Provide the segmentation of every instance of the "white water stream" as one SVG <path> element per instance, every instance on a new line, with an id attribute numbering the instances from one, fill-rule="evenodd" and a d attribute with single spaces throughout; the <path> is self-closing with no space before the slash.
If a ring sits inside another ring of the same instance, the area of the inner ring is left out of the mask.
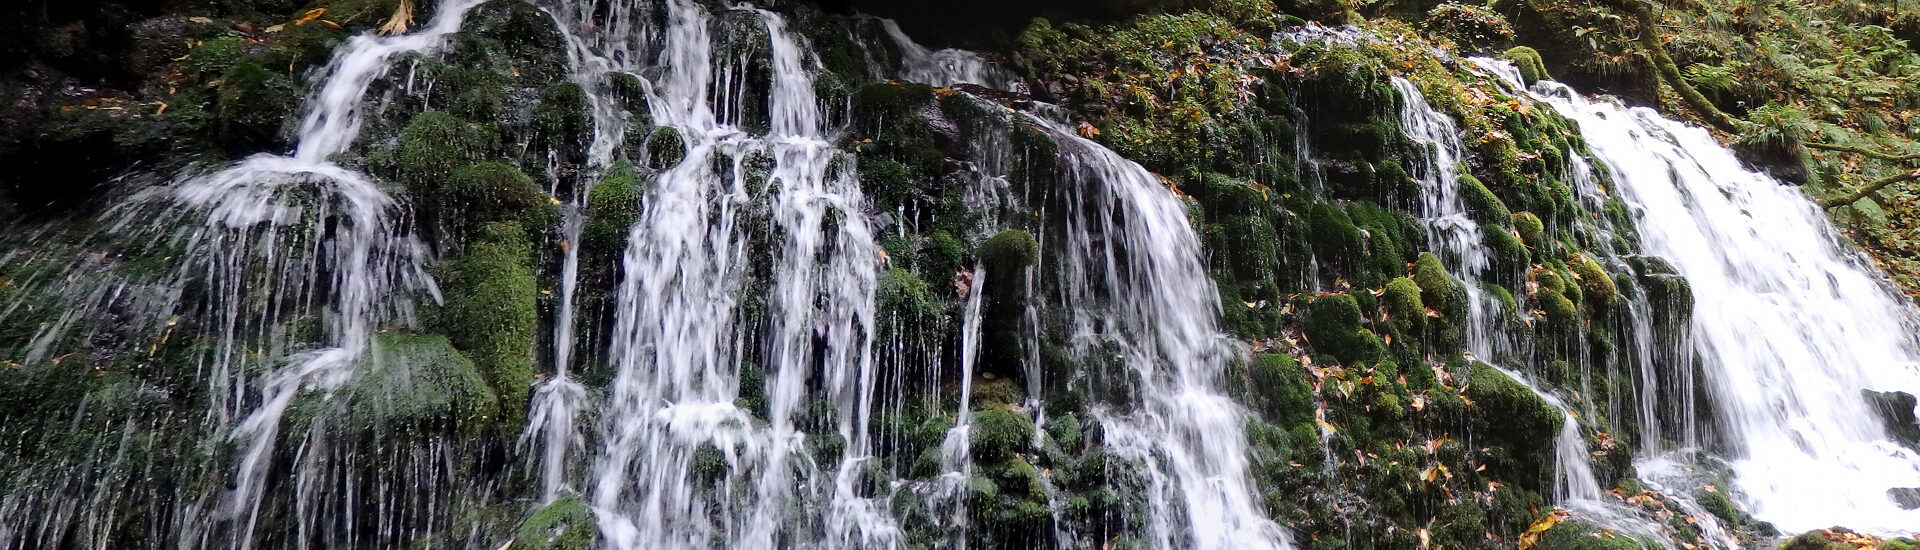
<path id="1" fill-rule="evenodd" d="M 1713 405 L 1710 414 L 1732 469 L 1739 504 L 1788 533 L 1839 525 L 1882 534 L 1913 533 L 1920 524 L 1920 511 L 1901 510 L 1886 493 L 1889 488 L 1920 487 L 1920 455 L 1891 441 L 1860 390 L 1920 391 L 1912 307 L 1865 257 L 1848 247 L 1822 212 L 1799 190 L 1747 169 L 1705 130 L 1668 119 L 1651 110 L 1583 97 L 1562 85 L 1546 81 L 1533 87 L 1533 97 L 1579 123 L 1581 134 L 1631 208 L 1647 252 L 1667 259 L 1690 282 L 1695 300 L 1692 326 L 1693 350 L 1700 358 Z M 1501 64 L 1485 62 L 1516 83 L 1518 77 Z"/>

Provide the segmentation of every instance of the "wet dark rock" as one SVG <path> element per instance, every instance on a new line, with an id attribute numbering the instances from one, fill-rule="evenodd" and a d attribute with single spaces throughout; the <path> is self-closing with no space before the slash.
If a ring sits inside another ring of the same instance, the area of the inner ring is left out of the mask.
<path id="1" fill-rule="evenodd" d="M 1862 390 L 1862 395 L 1886 427 L 1888 436 L 1908 447 L 1920 448 L 1920 420 L 1916 419 L 1915 408 L 1918 403 L 1914 395 L 1900 391 L 1880 392 L 1869 390 Z"/>
<path id="2" fill-rule="evenodd" d="M 1920 509 L 1920 488 L 1890 488 L 1887 492 L 1889 498 L 1890 498 L 1903 509 L 1911 510 Z"/>

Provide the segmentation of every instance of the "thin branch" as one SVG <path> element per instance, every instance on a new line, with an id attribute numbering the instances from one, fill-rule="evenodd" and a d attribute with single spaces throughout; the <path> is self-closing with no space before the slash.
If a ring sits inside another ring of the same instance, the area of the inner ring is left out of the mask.
<path id="1" fill-rule="evenodd" d="M 1818 201 L 1821 206 L 1828 208 L 1849 205 L 1869 196 L 1890 185 L 1911 181 L 1920 180 L 1920 168 L 1886 177 L 1868 184 L 1854 191 L 1841 196 L 1825 199 Z"/>
<path id="2" fill-rule="evenodd" d="M 1855 154 L 1885 161 L 1902 162 L 1920 161 L 1920 153 L 1905 155 L 1899 155 L 1883 151 L 1871 150 L 1853 146 L 1844 146 L 1821 143 L 1804 143 L 1808 148 Z"/>

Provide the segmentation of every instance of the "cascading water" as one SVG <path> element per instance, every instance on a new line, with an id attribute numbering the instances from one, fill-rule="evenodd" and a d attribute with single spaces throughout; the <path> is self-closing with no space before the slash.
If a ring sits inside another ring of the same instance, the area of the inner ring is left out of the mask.
<path id="1" fill-rule="evenodd" d="M 1284 529 L 1268 519 L 1248 481 L 1249 465 L 1241 408 L 1216 391 L 1234 354 L 1218 326 L 1219 299 L 1200 261 L 1200 247 L 1181 202 L 1152 173 L 1051 120 L 1033 116 L 1060 143 L 1065 229 L 1060 285 L 1066 303 L 1074 305 L 1070 331 L 1077 354 L 1090 360 L 1102 354 L 1116 354 L 1119 362 L 1107 383 L 1131 386 L 1132 401 L 1092 407 L 1113 453 L 1142 462 L 1152 513 L 1146 520 L 1150 543 L 1157 548 L 1292 548 Z"/>
<path id="2" fill-rule="evenodd" d="M 932 50 L 915 42 L 903 32 L 893 20 L 880 20 L 883 30 L 900 50 L 900 60 L 899 77 L 904 80 L 944 87 L 960 84 L 973 84 L 1001 90 L 1024 91 L 1024 84 L 1004 69 L 990 63 L 973 52 L 951 48 Z"/>
<path id="3" fill-rule="evenodd" d="M 1557 505 L 1579 512 L 1585 520 L 1650 541 L 1662 538 L 1661 527 L 1642 518 L 1605 494 L 1592 467 L 1590 450 L 1574 410 L 1563 398 L 1532 383 L 1530 375 L 1497 366 L 1517 361 L 1524 366 L 1529 359 L 1522 350 L 1512 349 L 1502 302 L 1483 289 L 1483 276 L 1496 282 L 1513 280 L 1517 274 L 1495 272 L 1485 241 L 1484 231 L 1507 231 L 1500 226 L 1480 226 L 1468 213 L 1458 167 L 1466 152 L 1460 133 L 1451 117 L 1432 108 L 1412 81 L 1396 77 L 1391 81 L 1402 97 L 1400 117 L 1406 135 L 1429 150 L 1427 164 L 1414 167 L 1413 174 L 1422 187 L 1423 205 L 1431 247 L 1442 252 L 1446 262 L 1460 280 L 1468 316 L 1464 341 L 1469 352 L 1525 386 L 1563 414 L 1563 423 L 1553 443 L 1555 467 L 1550 495 Z M 1708 514 L 1699 514 L 1693 520 L 1709 534 L 1704 541 L 1711 548 L 1737 548 Z M 1586 161 L 1574 153 L 1575 180 L 1582 179 L 1577 169 Z M 1630 307 L 1646 308 L 1643 300 L 1623 300 Z M 1636 327 L 1651 334 L 1651 327 Z M 1583 185 L 1594 185 L 1590 178 Z"/>
<path id="4" fill-rule="evenodd" d="M 709 34 L 713 14 L 693 2 L 670 2 L 657 65 L 673 68 L 653 84 L 651 102 L 655 121 L 678 128 L 688 140 L 686 159 L 660 176 L 628 243 L 612 355 L 617 369 L 606 448 L 595 466 L 594 501 L 611 544 L 623 548 L 699 546 L 723 540 L 740 548 L 802 545 L 894 547 L 898 535 L 885 508 L 855 494 L 853 486 L 870 449 L 868 421 L 876 400 L 874 291 L 879 254 L 865 217 L 867 207 L 849 169 L 834 164 L 844 157 L 826 141 L 828 129 L 813 90 L 817 62 L 779 14 L 736 8 L 726 17 L 753 16 L 767 32 L 770 78 L 769 133 L 760 139 L 741 129 L 739 91 L 724 88 L 748 81 L 738 60 L 713 58 L 716 36 Z M 757 352 L 767 376 L 764 425 L 734 404 L 742 389 L 737 361 L 744 359 L 736 308 L 745 258 L 739 215 L 762 207 L 777 244 L 765 314 L 770 337 Z M 815 463 L 814 443 L 796 423 L 819 412 L 824 403 L 844 445 L 827 468 Z M 688 471 L 697 459 L 726 465 L 711 486 Z M 747 174 L 762 159 L 772 163 L 763 180 Z M 715 171 L 714 157 L 731 159 L 731 171 Z M 763 194 L 771 200 L 764 208 L 751 200 Z M 646 41 L 645 31 L 622 40 Z M 707 518 L 708 506 L 721 512 Z"/>
<path id="5" fill-rule="evenodd" d="M 1428 148 L 1430 155 L 1425 165 L 1416 167 L 1413 172 L 1422 187 L 1423 204 L 1431 247 L 1445 253 L 1446 261 L 1461 280 L 1468 309 L 1466 349 L 1480 360 L 1496 364 L 1512 358 L 1510 353 L 1496 344 L 1502 339 L 1501 302 L 1482 290 L 1482 277 L 1490 275 L 1491 264 L 1480 226 L 1471 218 L 1466 208 L 1457 167 L 1465 152 L 1460 133 L 1451 117 L 1432 108 L 1412 81 L 1396 77 L 1391 82 L 1402 98 L 1400 113 L 1403 129 L 1410 138 Z M 1588 464 L 1586 445 L 1570 412 L 1556 445 L 1559 464 L 1556 475 L 1558 497 L 1576 499 L 1599 496 L 1598 485 Z M 1569 409 L 1558 397 L 1529 384 L 1529 388 L 1559 409 Z M 1527 376 L 1506 370 L 1510 376 L 1525 382 Z"/>
<path id="6" fill-rule="evenodd" d="M 1843 524 L 1875 532 L 1911 533 L 1920 513 L 1901 509 L 1885 494 L 1891 488 L 1920 486 L 1920 456 L 1892 441 L 1860 392 L 1864 390 L 1919 390 L 1910 308 L 1863 256 L 1848 249 L 1820 210 L 1796 189 L 1746 169 L 1705 131 L 1667 119 L 1650 110 L 1582 97 L 1550 81 L 1536 86 L 1534 97 L 1579 123 L 1581 134 L 1632 208 L 1647 251 L 1668 259 L 1691 283 L 1695 300 L 1692 335 L 1714 406 L 1712 423 L 1726 450 L 1741 503 L 1787 532 Z"/>

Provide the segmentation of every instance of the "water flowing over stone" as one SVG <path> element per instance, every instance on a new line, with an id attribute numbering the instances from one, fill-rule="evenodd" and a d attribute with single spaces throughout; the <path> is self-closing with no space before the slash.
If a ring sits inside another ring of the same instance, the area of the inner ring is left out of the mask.
<path id="1" fill-rule="evenodd" d="M 1024 92 L 1025 85 L 1003 68 L 993 65 L 973 52 L 951 48 L 932 50 L 911 40 L 893 20 L 881 20 L 880 24 L 888 37 L 893 40 L 899 49 L 901 57 L 899 75 L 901 79 L 943 87 L 964 84 L 973 84 L 1001 90 Z"/>
<path id="2" fill-rule="evenodd" d="M 1117 357 L 1105 384 L 1131 385 L 1132 399 L 1094 406 L 1112 452 L 1144 462 L 1152 510 L 1147 529 L 1156 548 L 1292 548 L 1283 529 L 1266 517 L 1248 481 L 1249 465 L 1241 408 L 1217 391 L 1235 352 L 1218 328 L 1219 299 L 1200 261 L 1200 247 L 1182 204 L 1153 173 L 1051 120 L 1035 117 L 1061 144 L 1060 164 L 1066 201 L 1061 284 L 1067 303 L 1074 304 L 1071 330 L 1076 354 L 1089 359 L 1103 353 Z"/>
<path id="3" fill-rule="evenodd" d="M 1888 534 L 1912 533 L 1920 513 L 1901 509 L 1885 493 L 1890 488 L 1920 486 L 1920 456 L 1891 440 L 1860 390 L 1913 392 L 1920 385 L 1911 308 L 1861 254 L 1848 248 L 1822 212 L 1797 189 L 1747 169 L 1706 131 L 1664 118 L 1650 110 L 1581 96 L 1564 86 L 1549 82 L 1536 85 L 1533 96 L 1573 120 L 1631 208 L 1648 252 L 1667 258 L 1692 285 L 1695 305 L 1692 324 L 1693 350 L 1700 357 L 1720 443 L 1708 446 L 1727 455 L 1740 499 L 1756 516 L 1790 532 L 1841 524 Z"/>

